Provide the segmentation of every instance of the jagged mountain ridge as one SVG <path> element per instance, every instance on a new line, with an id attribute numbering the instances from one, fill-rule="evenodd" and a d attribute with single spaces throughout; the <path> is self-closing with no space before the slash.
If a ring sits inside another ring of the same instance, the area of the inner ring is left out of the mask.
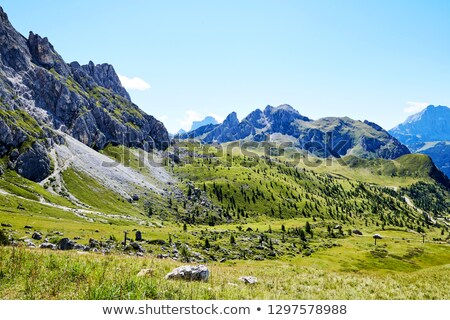
<path id="1" fill-rule="evenodd" d="M 394 159 L 409 153 L 408 148 L 401 143 L 378 125 L 368 121 L 362 122 L 345 117 L 341 118 L 331 117 L 314 120 L 302 115 L 290 105 L 282 105 L 277 107 L 268 106 L 263 110 L 257 109 L 246 116 L 243 120 L 239 121 L 235 112 L 229 114 L 222 124 L 204 126 L 188 133 L 179 135 L 179 139 L 198 139 L 206 143 L 223 143 L 237 140 L 266 141 L 272 134 L 279 134 L 295 138 L 295 146 L 309 151 L 314 154 L 321 157 L 339 157 L 351 154 L 368 158 L 375 157 L 389 159 Z"/>
<path id="2" fill-rule="evenodd" d="M 96 65 L 92 62 L 83 66 L 76 62 L 67 64 L 54 48 L 47 38 L 43 38 L 31 31 L 27 39 L 16 31 L 9 21 L 5 12 L 0 8 L 0 158 L 4 158 L 8 167 L 12 168 L 25 177 L 38 182 L 50 174 L 51 162 L 47 152 L 54 143 L 63 143 L 62 139 L 53 130 L 60 129 L 92 148 L 101 149 L 110 143 L 141 148 L 147 150 L 154 148 L 163 149 L 169 141 L 168 132 L 162 123 L 144 112 L 132 103 L 129 95 L 122 85 L 113 67 L 107 64 Z"/>
<path id="3" fill-rule="evenodd" d="M 443 106 L 435 106 L 431 105 L 420 112 L 411 116 L 404 122 L 389 131 L 395 137 L 410 148 L 414 152 L 425 154 L 431 157 L 439 169 L 440 169 L 448 176 L 450 176 L 450 108 Z"/>

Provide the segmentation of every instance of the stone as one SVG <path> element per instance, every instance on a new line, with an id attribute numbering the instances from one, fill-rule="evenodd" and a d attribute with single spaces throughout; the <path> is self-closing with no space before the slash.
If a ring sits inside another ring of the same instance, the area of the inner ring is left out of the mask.
<path id="1" fill-rule="evenodd" d="M 142 232 L 140 231 L 136 231 L 135 236 L 135 241 L 142 241 Z"/>
<path id="2" fill-rule="evenodd" d="M 258 281 L 256 277 L 250 276 L 243 276 L 238 279 L 246 284 L 256 284 Z"/>
<path id="3" fill-rule="evenodd" d="M 56 250 L 57 248 L 58 247 L 54 244 L 46 242 L 42 243 L 39 247 L 39 248 L 46 249 Z"/>
<path id="4" fill-rule="evenodd" d="M 37 240 L 38 240 L 38 241 L 42 239 L 42 235 L 38 232 L 34 232 L 32 236 L 32 239 Z"/>
<path id="5" fill-rule="evenodd" d="M 352 233 L 358 235 L 363 235 L 363 234 L 360 230 L 354 229 L 356 230 L 352 230 Z"/>
<path id="6" fill-rule="evenodd" d="M 80 244 L 75 244 L 73 248 L 74 250 L 85 251 L 86 247 L 84 245 Z"/>
<path id="7" fill-rule="evenodd" d="M 151 240 L 148 240 L 147 243 L 153 245 L 163 245 L 161 246 L 167 245 L 167 242 L 165 240 L 159 239 L 155 239 Z"/>
<path id="8" fill-rule="evenodd" d="M 175 280 L 198 281 L 208 281 L 209 275 L 209 271 L 207 267 L 203 265 L 199 265 L 197 266 L 182 266 L 175 269 L 171 272 L 166 275 L 165 279 Z"/>
<path id="9" fill-rule="evenodd" d="M 27 225 L 25 225 L 24 228 L 27 229 L 33 229 L 33 226 Z"/>
<path id="10" fill-rule="evenodd" d="M 24 242 L 25 242 L 27 246 L 32 247 L 36 247 L 34 243 L 33 243 L 31 239 L 25 239 Z"/>
<path id="11" fill-rule="evenodd" d="M 8 228 L 12 227 L 12 225 L 8 223 L 1 223 L 1 226 L 4 227 L 10 227 Z"/>
<path id="12" fill-rule="evenodd" d="M 70 250 L 74 249 L 75 243 L 71 240 L 68 238 L 62 238 L 58 243 L 57 248 L 60 250 Z"/>
<path id="13" fill-rule="evenodd" d="M 97 240 L 90 238 L 89 241 L 89 247 L 91 248 L 95 248 L 99 247 L 99 242 Z"/>
<path id="14" fill-rule="evenodd" d="M 138 272 L 137 277 L 150 277 L 154 275 L 154 273 L 153 269 L 141 269 L 139 273 Z"/>
<path id="15" fill-rule="evenodd" d="M 140 199 L 138 195 L 136 194 L 135 193 L 132 197 L 133 202 L 134 201 L 138 201 Z"/>
<path id="16" fill-rule="evenodd" d="M 10 157 L 9 157 L 12 162 L 15 162 L 19 156 L 20 154 L 18 150 L 17 149 L 13 149 L 10 154 Z"/>
<path id="17" fill-rule="evenodd" d="M 139 252 L 145 252 L 145 250 L 139 243 L 135 242 L 131 242 L 130 245 L 133 249 Z"/>

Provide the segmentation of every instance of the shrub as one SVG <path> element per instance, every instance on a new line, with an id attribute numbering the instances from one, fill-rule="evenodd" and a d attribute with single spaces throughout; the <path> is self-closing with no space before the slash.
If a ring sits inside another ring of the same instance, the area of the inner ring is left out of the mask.
<path id="1" fill-rule="evenodd" d="M 0 245 L 5 246 L 10 244 L 10 241 L 8 235 L 2 230 L 0 230 Z"/>

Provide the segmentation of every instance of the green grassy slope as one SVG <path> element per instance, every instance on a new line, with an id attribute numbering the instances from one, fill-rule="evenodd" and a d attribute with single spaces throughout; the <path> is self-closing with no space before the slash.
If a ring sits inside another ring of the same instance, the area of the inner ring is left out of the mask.
<path id="1" fill-rule="evenodd" d="M 218 147 L 209 147 L 197 153 L 180 151 L 180 161 L 165 160 L 166 168 L 176 176 L 183 194 L 154 195 L 129 203 L 116 193 L 87 175 L 72 169 L 63 172 L 64 190 L 88 206 L 81 208 L 69 201 L 64 192 L 57 194 L 35 183 L 23 180 L 10 170 L 0 177 L 0 223 L 13 225 L 0 229 L 18 243 L 20 249 L 0 248 L 0 298 L 57 299 L 63 298 L 88 299 L 398 299 L 448 299 L 449 229 L 442 220 L 449 215 L 449 194 L 445 188 L 430 177 L 433 166 L 426 156 L 409 155 L 395 160 L 360 160 L 352 157 L 333 161 L 310 158 L 322 162 L 312 168 L 304 160 L 293 166 L 292 153 L 286 152 L 270 159 L 250 157 L 237 148 L 233 156 L 217 153 Z M 61 237 L 78 238 L 77 243 L 87 244 L 91 238 L 110 244 L 105 257 L 94 253 L 83 255 L 22 248 L 35 230 L 55 242 Z M 172 268 L 185 263 L 205 263 L 211 269 L 212 277 L 208 284 L 171 282 L 162 278 Z M 141 230 L 146 241 L 140 242 L 146 251 L 144 258 L 129 256 L 120 243 L 126 230 L 132 239 L 136 230 Z M 109 146 L 104 153 L 113 158 L 115 154 L 128 154 L 128 159 L 116 159 L 135 170 L 142 170 L 144 178 L 152 174 L 136 163 L 140 160 L 133 152 L 121 153 L 120 147 Z M 257 290 L 241 285 L 237 278 L 243 275 L 253 275 L 260 279 Z M 439 220 L 436 225 L 429 224 L 423 214 L 405 201 L 405 196 Z M 151 278 L 137 278 L 136 274 L 143 267 L 155 269 Z M 376 232 L 384 236 L 375 247 L 372 237 Z M 11 269 L 12 261 L 20 261 L 21 267 L 16 270 Z M 154 259 L 160 254 L 176 259 Z M 151 214 L 145 204 L 147 199 L 151 204 Z M 30 275 L 32 264 L 39 270 Z M 408 291 L 398 290 L 399 286 L 408 286 Z M 362 237 L 352 232 L 356 229 L 362 232 Z M 56 275 L 62 273 L 67 276 L 56 279 Z"/>

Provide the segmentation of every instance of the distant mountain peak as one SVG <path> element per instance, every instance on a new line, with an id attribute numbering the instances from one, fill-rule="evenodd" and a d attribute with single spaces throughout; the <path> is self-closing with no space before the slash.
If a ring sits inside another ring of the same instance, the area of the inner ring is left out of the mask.
<path id="1" fill-rule="evenodd" d="M 440 105 L 437 106 L 431 105 L 418 113 L 408 117 L 405 121 L 389 131 L 394 136 L 409 147 L 413 151 L 423 153 L 429 155 L 440 169 L 450 176 L 450 147 L 447 143 L 450 139 L 450 108 Z"/>
<path id="2" fill-rule="evenodd" d="M 213 125 L 217 124 L 217 122 L 215 118 L 211 116 L 207 116 L 202 120 L 198 121 L 194 121 L 192 124 L 190 131 L 193 131 L 203 126 L 213 124 Z"/>
<path id="3" fill-rule="evenodd" d="M 237 118 L 237 113 L 233 111 L 227 116 L 223 123 L 224 124 L 234 125 L 238 125 L 239 123 L 238 116 Z"/>

